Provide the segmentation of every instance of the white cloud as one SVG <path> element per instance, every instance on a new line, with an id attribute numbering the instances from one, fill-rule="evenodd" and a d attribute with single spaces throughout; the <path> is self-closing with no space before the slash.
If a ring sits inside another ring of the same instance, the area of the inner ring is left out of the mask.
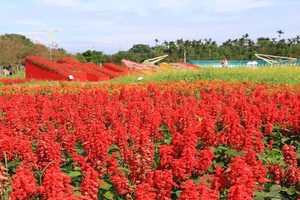
<path id="1" fill-rule="evenodd" d="M 111 0 L 107 1 L 97 0 L 41 0 L 41 4 L 42 3 L 46 5 L 50 5 L 60 7 L 69 7 L 76 11 L 84 12 L 88 11 L 95 12 L 120 12 L 127 11 L 134 12 L 140 15 L 141 16 L 149 16 L 147 7 L 152 4 L 154 8 L 154 3 L 144 0 L 139 1 L 135 0 L 128 0 L 125 2 L 120 3 L 120 1 L 118 0 Z"/>
<path id="2" fill-rule="evenodd" d="M 297 0 L 289 0 L 291 1 L 283 0 L 210 0 L 206 1 L 192 0 L 157 0 L 158 2 L 156 8 L 161 9 L 165 9 L 166 12 L 179 13 L 184 13 L 188 14 L 190 13 L 197 14 L 196 11 L 203 15 L 202 11 L 203 12 L 212 12 L 206 14 L 212 15 L 214 11 L 215 13 L 224 13 L 241 12 L 252 9 L 269 7 L 270 6 L 293 4 L 298 4 Z"/>
<path id="3" fill-rule="evenodd" d="M 71 7 L 78 6 L 82 3 L 81 2 L 80 0 L 40 0 L 40 3 L 43 3 L 47 5 L 52 5 L 62 7 Z"/>
<path id="4" fill-rule="evenodd" d="M 92 30 L 97 30 L 110 29 L 110 30 L 115 28 L 118 27 L 118 23 L 117 25 L 116 22 L 107 20 L 99 20 L 95 21 L 93 20 L 91 21 L 85 21 L 76 23 L 76 29 L 79 30 L 87 30 L 85 29 Z"/>
<path id="5" fill-rule="evenodd" d="M 252 36 L 260 35 L 264 34 L 269 37 L 276 36 L 276 30 L 282 29 L 284 32 L 297 35 L 300 29 L 294 24 L 298 17 L 297 12 L 299 9 L 299 0 L 209 0 L 205 1 L 193 0 L 128 0 L 124 1 L 118 0 L 30 0 L 26 1 L 12 0 L 13 3 L 5 3 L 1 6 L 0 21 L 0 33 L 24 31 L 24 35 L 36 41 L 40 41 L 47 46 L 48 42 L 48 35 L 40 31 L 43 29 L 49 30 L 60 29 L 55 35 L 52 41 L 57 43 L 63 48 L 70 50 L 83 49 L 89 49 L 92 45 L 99 50 L 105 47 L 105 49 L 125 50 L 133 45 L 138 43 L 149 44 L 155 44 L 154 39 L 157 38 L 161 41 L 166 40 L 168 41 L 180 38 L 189 39 L 211 38 L 214 40 L 224 41 L 230 38 L 238 37 L 245 33 L 249 33 Z M 30 33 L 33 29 L 37 33 Z M 251 26 L 255 27 L 252 32 Z M 261 23 L 257 23 L 260 19 Z"/>
<path id="6" fill-rule="evenodd" d="M 177 13 L 179 13 L 185 10 L 192 10 L 196 7 L 197 7 L 202 4 L 198 2 L 200 1 L 190 0 L 158 0 L 157 8 L 161 9 L 165 9 L 166 12 Z"/>
<path id="7" fill-rule="evenodd" d="M 28 26 L 36 26 L 40 27 L 44 25 L 43 24 L 35 20 L 16 20 L 12 22 L 15 23 Z"/>
<path id="8" fill-rule="evenodd" d="M 272 2 L 268 1 L 263 1 L 245 0 L 226 0 L 228 1 L 220 0 L 215 0 L 217 1 L 212 1 L 212 3 L 210 6 L 210 8 L 216 12 L 224 13 L 227 12 L 242 12 L 250 9 L 266 7 L 272 5 Z"/>

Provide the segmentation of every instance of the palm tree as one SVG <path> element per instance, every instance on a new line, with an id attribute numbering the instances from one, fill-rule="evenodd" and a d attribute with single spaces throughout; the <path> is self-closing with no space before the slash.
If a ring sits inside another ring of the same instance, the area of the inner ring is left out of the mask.
<path id="1" fill-rule="evenodd" d="M 300 42 L 300 36 L 298 34 L 295 39 L 296 44 L 299 44 Z"/>
<path id="2" fill-rule="evenodd" d="M 204 39 L 205 43 L 205 45 L 204 43 L 205 47 L 208 51 L 208 58 L 210 61 L 211 55 L 211 51 L 212 39 L 210 38 L 208 39 Z"/>
<path id="3" fill-rule="evenodd" d="M 283 34 L 285 33 L 281 30 L 279 30 L 277 32 L 279 35 L 278 36 L 280 40 L 282 34 Z"/>

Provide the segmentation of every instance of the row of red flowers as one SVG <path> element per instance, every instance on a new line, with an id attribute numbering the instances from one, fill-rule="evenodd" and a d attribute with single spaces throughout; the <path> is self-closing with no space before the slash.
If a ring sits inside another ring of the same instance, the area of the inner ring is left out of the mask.
<path id="1" fill-rule="evenodd" d="M 29 81 L 31 80 L 27 80 L 22 78 L 13 79 L 3 78 L 4 79 L 0 79 L 0 83 L 2 83 L 6 85 L 11 85 L 15 84 L 24 83 Z"/>
<path id="2" fill-rule="evenodd" d="M 271 95 L 275 93 L 281 93 L 288 92 L 293 94 L 300 93 L 300 85 L 290 86 L 283 84 L 254 83 L 252 82 L 235 82 L 213 81 L 207 81 L 197 80 L 199 81 L 187 82 L 180 81 L 178 82 L 158 82 L 154 84 L 159 90 L 163 91 L 167 89 L 169 90 L 173 90 L 187 94 L 193 94 L 196 96 L 200 96 L 199 92 L 199 88 L 206 90 L 212 89 L 217 91 L 232 90 L 239 89 L 247 94 L 252 91 L 256 89 L 261 89 L 267 92 Z M 86 82 L 85 83 L 75 84 L 63 81 L 59 81 L 52 84 L 18 86 L 18 84 L 11 86 L 2 87 L 0 92 L 3 94 L 7 94 L 11 95 L 21 93 L 26 94 L 30 94 L 34 95 L 37 93 L 43 94 L 62 93 L 68 92 L 71 93 L 77 93 L 83 90 L 91 91 L 101 89 L 109 93 L 119 92 L 125 85 L 121 83 L 119 84 L 108 82 L 102 82 L 98 84 Z M 130 84 L 126 84 L 126 88 L 130 89 L 134 88 L 144 90 L 148 88 L 150 83 L 134 83 Z M 22 82 L 26 80 L 23 79 L 17 79 L 18 82 Z M 3 80 L 6 81 L 7 79 Z"/>
<path id="3" fill-rule="evenodd" d="M 237 89 L 225 84 L 221 87 L 196 88 L 181 82 L 183 90 L 177 87 L 148 84 L 147 87 L 137 86 L 108 91 L 101 89 L 97 86 L 85 85 L 75 92 L 71 86 L 65 85 L 63 93 L 55 89 L 46 94 L 38 92 L 32 95 L 16 90 L 8 95 L 4 90 L 0 100 L 0 139 L 0 178 L 0 194 L 3 198 L 7 194 L 12 199 L 111 199 L 115 198 L 128 199 L 214 199 L 222 198 L 233 199 L 252 199 L 260 189 L 267 192 L 273 183 L 289 189 L 290 197 L 295 197 L 299 188 L 299 180 L 300 174 L 296 151 L 299 146 L 296 142 L 300 134 L 300 93 L 288 91 L 271 92 L 261 87 L 245 90 Z M 279 195 L 288 195 L 283 190 Z M 283 156 L 275 157 L 276 152 Z"/>
<path id="4" fill-rule="evenodd" d="M 54 62 L 38 56 L 30 56 L 26 57 L 26 62 L 29 62 L 41 68 L 66 76 L 70 75 L 73 72 L 85 72 L 92 75 L 106 79 L 110 79 L 115 78 L 119 76 L 124 75 L 129 73 L 129 70 L 123 67 L 118 66 L 112 63 L 104 63 L 104 65 L 103 66 L 99 66 L 95 64 L 89 63 L 82 63 L 78 61 L 68 58 L 61 58 Z"/>

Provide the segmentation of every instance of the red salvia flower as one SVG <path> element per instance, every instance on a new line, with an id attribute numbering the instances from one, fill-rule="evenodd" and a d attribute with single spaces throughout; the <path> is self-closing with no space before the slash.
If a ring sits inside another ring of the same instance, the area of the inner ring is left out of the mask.
<path id="1" fill-rule="evenodd" d="M 36 153 L 38 157 L 38 165 L 41 166 L 42 169 L 46 167 L 50 163 L 56 165 L 57 165 L 62 161 L 61 154 L 61 146 L 55 142 L 50 134 L 44 134 L 42 135 L 41 135 L 38 141 L 38 144 L 36 149 Z"/>
<path id="2" fill-rule="evenodd" d="M 41 192 L 42 200 L 54 199 L 58 199 L 73 200 L 74 198 L 72 190 L 73 190 L 73 186 L 69 185 L 70 181 L 71 183 L 71 178 L 65 174 L 61 171 L 58 165 L 49 165 L 49 166 L 45 171 L 43 175 L 42 183 L 41 188 Z"/>
<path id="3" fill-rule="evenodd" d="M 288 165 L 297 165 L 297 155 L 295 151 L 295 147 L 294 146 L 285 144 L 282 148 L 282 152 L 284 157 L 284 162 Z"/>
<path id="4" fill-rule="evenodd" d="M 13 177 L 12 175 L 13 182 L 12 180 L 12 193 L 11 191 L 10 197 L 12 200 L 27 199 L 32 199 L 36 197 L 37 197 L 39 189 L 37 184 L 37 180 L 35 179 L 33 174 L 29 168 L 25 166 L 23 167 L 21 166 L 16 169 L 16 173 Z"/>
<path id="5" fill-rule="evenodd" d="M 285 171 L 284 173 L 284 177 L 288 184 L 292 185 L 296 185 L 298 183 L 299 185 L 300 177 L 300 168 L 295 165 L 289 165 Z"/>
<path id="6" fill-rule="evenodd" d="M 129 192 L 129 184 L 125 174 L 123 170 L 118 169 L 119 165 L 116 158 L 116 153 L 115 153 L 112 155 L 113 156 L 108 158 L 108 170 L 110 177 L 111 180 L 114 186 L 119 194 L 125 194 Z"/>
<path id="7" fill-rule="evenodd" d="M 137 200 L 152 200 L 156 199 L 156 195 L 155 190 L 150 184 L 145 182 L 146 183 L 142 183 L 138 185 L 137 186 L 135 190 L 135 196 Z"/>
<path id="8" fill-rule="evenodd" d="M 194 182 L 193 180 L 189 180 L 186 182 L 182 182 L 180 185 L 181 190 L 182 188 L 182 192 L 180 194 L 180 198 L 178 199 L 183 200 L 200 200 L 199 195 L 198 187 L 197 186 Z"/>
<path id="9" fill-rule="evenodd" d="M 98 198 L 98 193 L 99 185 L 102 183 L 98 177 L 98 172 L 93 169 L 94 168 L 89 167 L 82 173 L 84 174 L 84 178 L 82 179 L 80 191 L 81 191 L 82 196 L 86 197 L 88 199 L 93 200 L 97 200 Z"/>
<path id="10" fill-rule="evenodd" d="M 283 179 L 284 174 L 284 170 L 282 168 L 280 164 L 269 164 L 268 167 L 269 173 L 271 177 L 271 179 L 274 183 L 279 184 L 281 184 Z"/>
<path id="11" fill-rule="evenodd" d="M 255 182 L 255 178 L 252 171 L 251 166 L 250 166 L 245 162 L 244 158 L 243 158 L 239 156 L 236 157 L 231 159 L 230 166 L 226 171 L 229 172 L 228 176 L 230 185 L 228 197 L 229 200 L 244 199 L 253 199 L 254 194 L 254 190 L 257 189 L 257 185 Z"/>

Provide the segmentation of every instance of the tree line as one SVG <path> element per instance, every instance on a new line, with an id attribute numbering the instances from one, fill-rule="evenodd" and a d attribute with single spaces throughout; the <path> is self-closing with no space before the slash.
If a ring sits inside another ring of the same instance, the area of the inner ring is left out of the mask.
<path id="1" fill-rule="evenodd" d="M 277 38 L 259 37 L 255 41 L 250 39 L 248 34 L 241 35 L 241 38 L 233 39 L 229 39 L 219 45 L 217 42 L 210 38 L 208 39 L 190 40 L 178 39 L 175 41 L 165 41 L 161 42 L 155 38 L 156 45 L 152 46 L 145 44 L 135 44 L 127 51 L 120 51 L 111 55 L 106 54 L 101 51 L 93 50 L 88 50 L 82 53 L 72 54 L 69 53 L 62 48 L 56 46 L 52 48 L 52 61 L 62 57 L 69 57 L 84 62 L 91 62 L 97 64 L 108 62 L 120 64 L 121 60 L 124 59 L 130 60 L 136 62 L 142 62 L 147 59 L 167 54 L 169 56 L 162 61 L 168 62 L 184 62 L 190 60 L 220 60 L 225 57 L 231 60 L 256 60 L 255 53 L 300 58 L 300 36 L 298 35 L 295 37 L 287 39 L 283 39 L 281 36 L 284 32 L 280 30 Z M 22 35 L 14 34 L 6 34 L 0 36 L 0 66 L 22 64 L 26 56 L 31 55 L 35 55 L 49 58 L 49 48 L 42 44 L 34 43 L 29 39 Z"/>
<path id="2" fill-rule="evenodd" d="M 0 66 L 16 65 L 20 65 L 24 64 L 24 63 L 26 56 L 39 56 L 44 57 L 49 59 L 49 48 L 42 44 L 33 42 L 29 39 L 22 35 L 16 34 L 6 34 L 4 35 L 0 35 Z M 53 49 L 52 53 L 54 58 L 57 59 L 61 57 L 68 57 L 72 56 L 72 55 L 68 53 L 62 48 L 53 47 Z"/>

